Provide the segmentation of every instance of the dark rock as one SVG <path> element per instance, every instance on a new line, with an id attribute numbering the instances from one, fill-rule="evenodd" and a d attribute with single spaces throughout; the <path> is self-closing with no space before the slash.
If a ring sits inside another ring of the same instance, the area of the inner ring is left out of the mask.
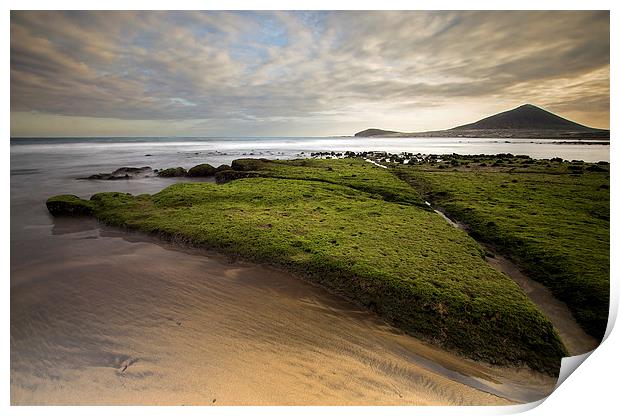
<path id="1" fill-rule="evenodd" d="M 79 179 L 102 180 L 112 180 L 125 179 L 142 178 L 150 176 L 153 172 L 152 168 L 148 166 L 139 168 L 131 167 L 122 167 L 118 169 L 111 173 L 102 173 L 91 175 L 86 178 L 81 178 Z"/>
<path id="2" fill-rule="evenodd" d="M 152 171 L 151 167 L 147 166 L 139 168 L 131 167 L 122 167 L 116 170 L 112 173 L 113 176 L 132 175 L 136 175 L 143 174 L 148 172 L 152 172 Z"/>
<path id="3" fill-rule="evenodd" d="M 109 178 L 110 175 L 108 174 L 96 174 L 92 175 L 89 176 L 89 177 L 83 179 L 98 180 L 105 179 Z"/>

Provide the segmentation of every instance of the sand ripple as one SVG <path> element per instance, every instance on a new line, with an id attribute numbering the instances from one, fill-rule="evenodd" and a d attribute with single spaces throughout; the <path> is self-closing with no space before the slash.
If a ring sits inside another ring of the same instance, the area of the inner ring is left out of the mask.
<path id="1" fill-rule="evenodd" d="M 553 387 L 553 380 L 524 372 L 499 371 L 448 354 L 402 334 L 365 311 L 285 273 L 267 267 L 231 262 L 222 257 L 176 247 L 98 226 L 89 220 L 66 219 L 55 222 L 53 233 L 57 243 L 37 255 L 13 261 L 11 299 L 11 400 L 13 404 L 415 404 L 505 404 L 515 401 L 530 401 L 543 396 Z"/>

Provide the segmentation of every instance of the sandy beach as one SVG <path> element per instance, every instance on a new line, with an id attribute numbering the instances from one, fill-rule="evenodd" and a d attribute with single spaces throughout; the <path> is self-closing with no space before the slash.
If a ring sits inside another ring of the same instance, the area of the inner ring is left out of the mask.
<path id="1" fill-rule="evenodd" d="M 243 263 L 231 263 L 225 257 L 157 242 L 146 237 L 102 228 L 90 220 L 59 219 L 52 232 L 63 239 L 63 249 L 32 262 L 26 270 L 14 270 L 26 283 L 12 290 L 12 376 L 11 403 L 17 404 L 360 404 L 470 405 L 475 404 L 501 405 L 541 398 L 553 387 L 554 379 L 521 372 L 493 369 L 441 351 L 400 333 L 370 314 L 299 279 L 271 268 Z M 64 249 L 76 254 L 70 260 L 63 255 Z"/>

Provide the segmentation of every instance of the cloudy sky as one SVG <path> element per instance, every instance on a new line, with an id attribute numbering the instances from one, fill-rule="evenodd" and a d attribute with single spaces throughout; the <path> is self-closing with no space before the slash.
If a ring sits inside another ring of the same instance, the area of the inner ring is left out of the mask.
<path id="1" fill-rule="evenodd" d="M 610 45 L 609 12 L 261 12 L 11 12 L 11 135 L 16 136 L 138 136 L 161 135 L 196 136 L 293 136 L 350 135 L 369 126 L 413 132 L 453 127 L 529 102 L 581 123 L 607 129 L 609 125 L 609 60 Z"/>

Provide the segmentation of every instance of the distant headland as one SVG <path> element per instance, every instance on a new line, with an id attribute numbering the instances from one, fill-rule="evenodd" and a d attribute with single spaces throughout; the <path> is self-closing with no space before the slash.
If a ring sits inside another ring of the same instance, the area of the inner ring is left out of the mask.
<path id="1" fill-rule="evenodd" d="M 496 114 L 482 119 L 473 123 L 467 124 L 444 130 L 408 133 L 372 128 L 361 131 L 353 135 L 357 137 L 480 137 L 544 138 L 610 139 L 610 130 L 593 128 L 576 123 L 531 104 L 525 104 L 514 109 Z"/>

